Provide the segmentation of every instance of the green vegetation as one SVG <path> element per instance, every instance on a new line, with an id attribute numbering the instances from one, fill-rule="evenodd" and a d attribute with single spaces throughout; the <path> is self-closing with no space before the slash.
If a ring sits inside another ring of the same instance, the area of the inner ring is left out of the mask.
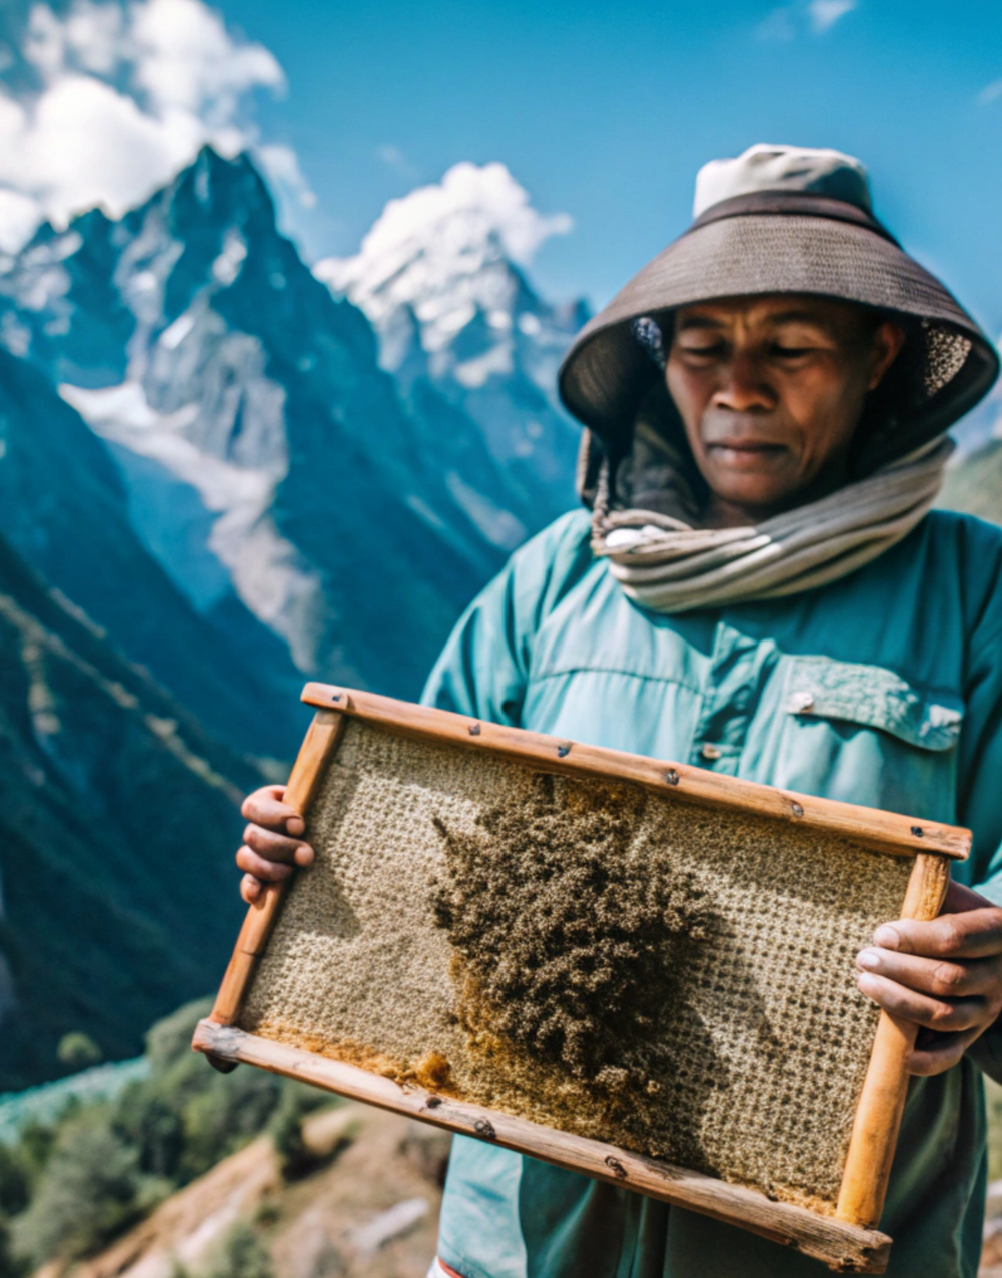
<path id="1" fill-rule="evenodd" d="M 15 1092 L 70 1074 L 99 1056 L 111 1062 L 139 1055 L 144 1027 L 219 981 L 243 913 L 232 879 L 231 857 L 222 850 L 240 843 L 239 797 L 262 782 L 259 768 L 209 737 L 188 712 L 113 646 L 91 620 L 44 583 L 0 536 L 0 827 L 0 878 L 3 882 L 4 916 L 0 921 L 0 966 L 17 995 L 17 1014 L 5 1017 L 0 1035 L 0 1093 Z M 117 579 L 107 558 L 87 555 L 79 563 L 119 597 L 128 582 L 129 608 L 147 626 L 151 640 L 163 644 L 164 613 L 142 607 L 132 593 L 133 576 L 121 560 Z M 67 474 L 86 465 L 58 432 L 43 448 L 35 431 L 33 469 L 56 451 Z M 99 526 L 118 528 L 121 521 L 96 489 L 87 489 Z M 203 654 L 174 633 L 167 645 L 188 668 L 201 667 Z M 20 408 L 12 407 L 13 385 L 0 386 L 0 413 L 31 411 L 31 393 Z M 77 442 L 89 448 L 86 425 L 76 422 Z M 68 507 L 59 515 L 72 535 L 75 516 Z M 242 714 L 254 702 L 242 692 Z M 3 471 L 14 447 L 8 439 Z"/>
<path id="2" fill-rule="evenodd" d="M 99 1063 L 102 1059 L 102 1053 L 100 1048 L 89 1035 L 81 1032 L 70 1032 L 63 1036 L 57 1047 L 57 1058 L 60 1063 L 76 1070 L 81 1070 Z"/>
<path id="3" fill-rule="evenodd" d="M 1002 1180 L 1002 1086 L 985 1077 L 988 1125 L 989 1182 Z"/>
<path id="4" fill-rule="evenodd" d="M 247 1223 L 238 1221 L 227 1233 L 213 1251 L 204 1265 L 199 1267 L 198 1278 L 274 1278 L 274 1273 L 268 1252 L 259 1237 Z"/>
<path id="5" fill-rule="evenodd" d="M 948 469 L 944 485 L 937 503 L 939 506 L 966 512 L 996 523 L 1002 523 L 1002 441 L 995 439 Z"/>
<path id="6" fill-rule="evenodd" d="M 174 1192 L 266 1130 L 273 1133 L 284 1173 L 293 1178 L 310 1169 L 300 1130 L 302 1115 L 326 1099 L 315 1090 L 256 1070 L 240 1069 L 223 1076 L 189 1048 L 195 1024 L 208 1010 L 207 1002 L 188 1004 L 152 1028 L 146 1039 L 149 1076 L 129 1084 L 114 1100 L 70 1104 L 55 1123 L 28 1125 L 13 1145 L 0 1145 L 0 1278 L 18 1278 L 50 1259 L 74 1260 L 100 1248 Z M 238 1229 L 227 1237 L 205 1278 L 270 1278 L 267 1260 L 252 1232 Z"/>

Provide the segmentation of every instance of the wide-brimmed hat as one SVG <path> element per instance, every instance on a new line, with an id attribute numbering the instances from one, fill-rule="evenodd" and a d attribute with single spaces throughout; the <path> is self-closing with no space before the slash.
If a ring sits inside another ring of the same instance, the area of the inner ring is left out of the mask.
<path id="1" fill-rule="evenodd" d="M 908 384 L 890 420 L 863 442 L 865 472 L 941 434 L 985 395 L 998 375 L 999 357 L 992 343 L 944 285 L 908 255 L 873 214 L 867 172 L 860 162 L 837 151 L 759 145 L 737 158 L 710 162 L 698 173 L 693 223 L 690 228 L 646 265 L 580 333 L 562 362 L 558 385 L 565 406 L 608 446 L 630 429 L 642 401 L 662 374 L 650 352 L 651 341 L 678 307 L 716 299 L 765 294 L 808 294 L 858 303 L 901 318 L 906 323 Z"/>

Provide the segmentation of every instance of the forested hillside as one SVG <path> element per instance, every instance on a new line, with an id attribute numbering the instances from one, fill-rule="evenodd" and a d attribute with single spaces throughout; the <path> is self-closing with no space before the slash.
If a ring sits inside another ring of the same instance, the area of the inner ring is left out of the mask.
<path id="1" fill-rule="evenodd" d="M 207 735 L 191 714 L 139 669 L 126 661 L 84 615 L 48 589 L 6 543 L 0 540 L 0 881 L 3 886 L 0 936 L 0 1093 L 73 1068 L 56 1053 L 63 1036 L 83 1031 L 110 1060 L 136 1054 L 146 1026 L 185 999 L 202 993 L 222 970 L 241 911 L 233 888 L 232 855 L 240 835 L 239 796 L 262 779 L 254 767 Z"/>

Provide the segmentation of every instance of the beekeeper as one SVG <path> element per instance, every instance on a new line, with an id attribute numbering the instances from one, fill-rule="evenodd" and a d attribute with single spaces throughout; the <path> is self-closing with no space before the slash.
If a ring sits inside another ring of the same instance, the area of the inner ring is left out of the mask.
<path id="1" fill-rule="evenodd" d="M 910 1064 L 913 1077 L 881 1228 L 895 1238 L 889 1273 L 904 1278 L 975 1278 L 981 1242 L 986 1172 L 982 1068 L 1002 1074 L 1002 908 L 1002 722 L 1002 529 L 932 508 L 952 449 L 946 430 L 989 391 L 999 368 L 994 347 L 942 284 L 911 258 L 873 214 L 866 171 L 857 160 L 833 151 L 759 145 L 699 171 L 693 225 L 636 275 L 577 338 L 560 369 L 560 396 L 585 429 L 578 480 L 584 507 L 561 518 L 518 551 L 460 619 L 427 685 L 425 702 L 465 715 L 710 769 L 791 790 L 972 827 L 974 853 L 956 869 L 943 916 L 928 923 L 887 922 L 857 958 L 859 988 L 887 1010 L 922 1027 Z M 821 1278 L 821 1263 L 711 1219 L 468 1138 L 455 1139 L 442 1208 L 437 1272 L 469 1278 Z M 311 857 L 300 822 L 271 787 L 248 798 L 246 842 L 238 855 L 246 900 Z"/>

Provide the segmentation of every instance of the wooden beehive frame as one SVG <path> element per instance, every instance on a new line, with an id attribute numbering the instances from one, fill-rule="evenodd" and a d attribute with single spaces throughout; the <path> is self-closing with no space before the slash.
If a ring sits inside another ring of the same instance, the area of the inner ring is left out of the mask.
<path id="1" fill-rule="evenodd" d="M 881 1273 L 886 1269 L 891 1239 L 874 1228 L 880 1219 L 908 1084 L 905 1063 L 914 1043 L 915 1028 L 882 1012 L 855 1118 L 834 1218 L 788 1203 L 772 1201 L 762 1192 L 709 1177 L 594 1140 L 434 1094 L 313 1053 L 247 1033 L 237 1028 L 242 1002 L 278 914 L 285 883 L 269 884 L 249 909 L 210 1017 L 199 1024 L 193 1045 L 222 1070 L 243 1062 L 536 1157 L 743 1227 L 819 1259 L 838 1271 Z M 338 747 L 346 716 L 357 717 L 411 738 L 494 753 L 540 770 L 577 777 L 623 780 L 690 803 L 785 821 L 845 838 L 872 851 L 914 859 L 902 915 L 919 920 L 934 919 L 941 909 L 948 883 L 950 861 L 967 857 L 971 833 L 959 828 L 790 792 L 678 764 L 593 747 L 360 692 L 310 682 L 301 699 L 317 710 L 290 776 L 285 802 L 305 814 Z"/>

